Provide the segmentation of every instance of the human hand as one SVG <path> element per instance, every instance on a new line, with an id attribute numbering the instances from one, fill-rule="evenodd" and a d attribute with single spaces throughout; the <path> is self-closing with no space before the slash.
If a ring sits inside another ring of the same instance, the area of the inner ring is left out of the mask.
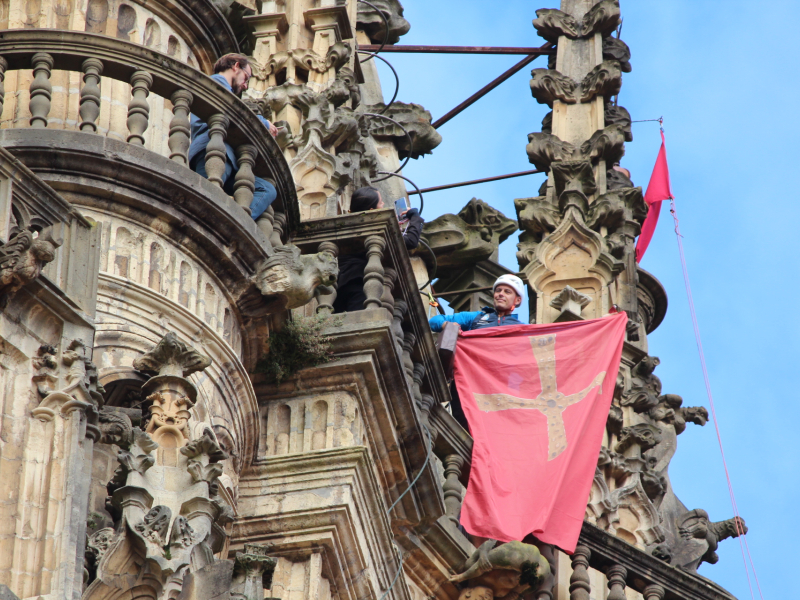
<path id="1" fill-rule="evenodd" d="M 269 124 L 269 128 L 270 134 L 274 137 L 276 137 L 278 133 L 278 129 L 277 128 L 274 124 L 270 123 Z"/>

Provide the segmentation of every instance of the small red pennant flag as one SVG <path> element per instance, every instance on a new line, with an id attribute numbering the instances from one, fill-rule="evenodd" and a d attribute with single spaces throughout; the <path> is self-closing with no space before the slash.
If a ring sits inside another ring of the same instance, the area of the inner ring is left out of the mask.
<path id="1" fill-rule="evenodd" d="M 661 134 L 662 142 L 654 168 L 644 197 L 649 209 L 636 245 L 636 261 L 640 262 L 652 239 L 659 217 L 662 201 L 672 198 L 668 166 L 667 162 L 664 133 L 662 129 Z"/>

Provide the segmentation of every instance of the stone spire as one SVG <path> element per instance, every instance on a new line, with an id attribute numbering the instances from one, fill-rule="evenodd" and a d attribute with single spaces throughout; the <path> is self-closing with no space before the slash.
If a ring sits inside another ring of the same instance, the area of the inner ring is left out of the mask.
<path id="1" fill-rule="evenodd" d="M 630 139 L 630 119 L 624 109 L 616 105 L 623 70 L 631 69 L 618 49 L 623 43 L 610 36 L 620 23 L 620 12 L 617 0 L 564 0 L 560 9 L 539 9 L 533 24 L 541 36 L 557 45 L 557 53 L 547 69 L 540 68 L 532 70 L 531 93 L 538 102 L 552 107 L 552 112 L 545 117 L 541 133 L 529 133 L 527 151 L 530 162 L 549 175 L 538 197 L 516 199 L 521 234 L 518 255 L 519 264 L 536 294 L 536 305 L 530 307 L 537 323 L 553 322 L 561 317 L 563 303 L 557 299 L 568 286 L 582 295 L 578 317 L 597 318 L 607 314 L 612 305 L 618 304 L 636 321 L 636 268 L 632 245 L 646 212 L 640 188 L 634 188 L 629 180 L 622 181 L 613 167 L 624 154 L 624 142 Z"/>

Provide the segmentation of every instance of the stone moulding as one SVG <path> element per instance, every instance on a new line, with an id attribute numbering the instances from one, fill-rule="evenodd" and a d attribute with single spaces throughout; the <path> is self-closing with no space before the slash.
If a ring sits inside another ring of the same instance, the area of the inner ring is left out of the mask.
<path id="1" fill-rule="evenodd" d="M 271 544 L 270 556 L 285 557 L 295 561 L 307 559 L 315 552 L 322 550 L 323 572 L 329 573 L 338 595 L 346 600 L 368 597 L 388 588 L 395 574 L 396 556 L 392 543 L 393 533 L 385 510 L 387 506 L 376 473 L 376 466 L 365 446 L 353 446 L 282 456 L 267 457 L 254 464 L 243 476 L 240 485 L 240 513 L 249 515 L 236 520 L 233 525 L 231 549 L 235 551 L 248 543 Z M 398 592 L 400 598 L 409 598 L 404 585 Z M 319 494 L 314 491 L 322 487 L 329 493 Z"/>

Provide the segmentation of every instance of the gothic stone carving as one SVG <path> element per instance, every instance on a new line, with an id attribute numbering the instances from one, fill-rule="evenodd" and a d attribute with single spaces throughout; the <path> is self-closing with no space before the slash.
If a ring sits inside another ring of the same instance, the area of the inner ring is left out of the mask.
<path id="1" fill-rule="evenodd" d="M 461 592 L 460 600 L 473 599 L 479 597 L 493 598 L 497 600 L 518 598 L 531 588 L 536 588 L 539 582 L 550 574 L 550 564 L 541 554 L 536 546 L 516 541 L 506 543 L 496 548 L 497 540 L 486 540 L 472 555 L 465 564 L 461 573 L 450 578 L 452 583 L 468 582 L 469 587 Z"/>
<path id="2" fill-rule="evenodd" d="M 431 113 L 418 104 L 408 104 L 400 102 L 394 102 L 385 113 L 383 112 L 386 106 L 382 103 L 366 106 L 364 110 L 370 113 L 384 114 L 399 123 L 405 128 L 411 138 L 412 147 L 409 148 L 408 138 L 400 127 L 385 119 L 364 116 L 368 133 L 376 138 L 391 138 L 397 150 L 400 159 L 406 158 L 409 154 L 415 159 L 428 154 L 441 143 L 442 137 L 431 125 L 432 118 Z"/>
<path id="3" fill-rule="evenodd" d="M 623 73 L 628 73 L 632 71 L 630 62 L 631 55 L 629 47 L 621 40 L 612 36 L 603 38 L 603 60 L 610 60 L 620 62 L 620 68 Z"/>
<path id="4" fill-rule="evenodd" d="M 133 366 L 139 371 L 156 373 L 160 376 L 170 375 L 180 377 L 186 377 L 192 373 L 204 370 L 211 364 L 210 359 L 179 340 L 175 332 L 168 332 L 153 349 L 134 361 Z"/>
<path id="5" fill-rule="evenodd" d="M 338 261 L 330 252 L 302 255 L 300 249 L 291 245 L 274 248 L 274 255 L 260 265 L 253 282 L 270 303 L 272 311 L 297 308 L 306 304 L 312 299 L 318 287 L 333 285 L 338 275 Z"/>
<path id="6" fill-rule="evenodd" d="M 695 571 L 703 561 L 712 564 L 718 562 L 719 558 L 715 551 L 718 546 L 719 542 L 730 537 L 737 537 L 742 533 L 746 534 L 748 530 L 743 519 L 737 517 L 719 522 L 711 522 L 706 511 L 699 509 L 694 509 L 680 516 L 677 520 L 679 539 L 672 551 L 672 564 L 688 571 Z"/>
<path id="7" fill-rule="evenodd" d="M 489 258 L 497 249 L 500 243 L 509 237 L 517 229 L 517 223 L 480 199 L 472 198 L 457 215 L 445 214 L 424 225 L 423 238 L 435 254 L 439 267 L 450 267 L 470 265 Z"/>
<path id="8" fill-rule="evenodd" d="M 271 588 L 271 580 L 277 561 L 267 555 L 270 546 L 251 544 L 245 544 L 243 552 L 238 552 L 234 560 L 233 575 L 231 585 L 231 600 L 249 600 L 263 597 L 265 589 Z"/>
<path id="9" fill-rule="evenodd" d="M 372 7 L 362 3 L 358 3 L 357 27 L 365 32 L 373 44 L 381 44 L 385 41 L 390 44 L 396 44 L 401 36 L 406 34 L 410 29 L 410 24 L 403 16 L 403 8 L 399 0 L 371 0 L 370 4 L 374 5 L 384 16 L 388 22 L 388 36 L 384 20 Z"/>
<path id="10" fill-rule="evenodd" d="M 54 260 L 56 250 L 64 241 L 60 238 L 53 238 L 52 228 L 47 228 L 35 236 L 31 230 L 19 230 L 11 236 L 7 243 L 0 247 L 0 308 L 5 308 L 9 300 L 21 288 L 38 277 L 46 264 Z"/>
<path id="11" fill-rule="evenodd" d="M 552 107 L 555 100 L 559 100 L 567 104 L 586 103 L 591 101 L 598 96 L 607 98 L 618 94 L 621 88 L 621 67 L 616 61 L 604 61 L 585 76 L 583 80 L 579 83 L 556 70 L 540 68 L 532 70 L 530 83 L 531 93 L 538 103 Z"/>
<path id="12" fill-rule="evenodd" d="M 571 286 L 567 285 L 559 294 L 554 297 L 550 304 L 550 306 L 561 312 L 555 322 L 573 321 L 582 319 L 581 314 L 582 309 L 592 302 L 592 298 L 575 290 Z"/>
<path id="13" fill-rule="evenodd" d="M 556 44 L 559 36 L 565 36 L 571 39 L 585 38 L 597 32 L 606 37 L 620 24 L 620 11 L 618 0 L 603 0 L 592 7 L 579 22 L 574 17 L 557 9 L 541 9 L 536 11 L 537 17 L 532 23 L 541 37 Z"/>

